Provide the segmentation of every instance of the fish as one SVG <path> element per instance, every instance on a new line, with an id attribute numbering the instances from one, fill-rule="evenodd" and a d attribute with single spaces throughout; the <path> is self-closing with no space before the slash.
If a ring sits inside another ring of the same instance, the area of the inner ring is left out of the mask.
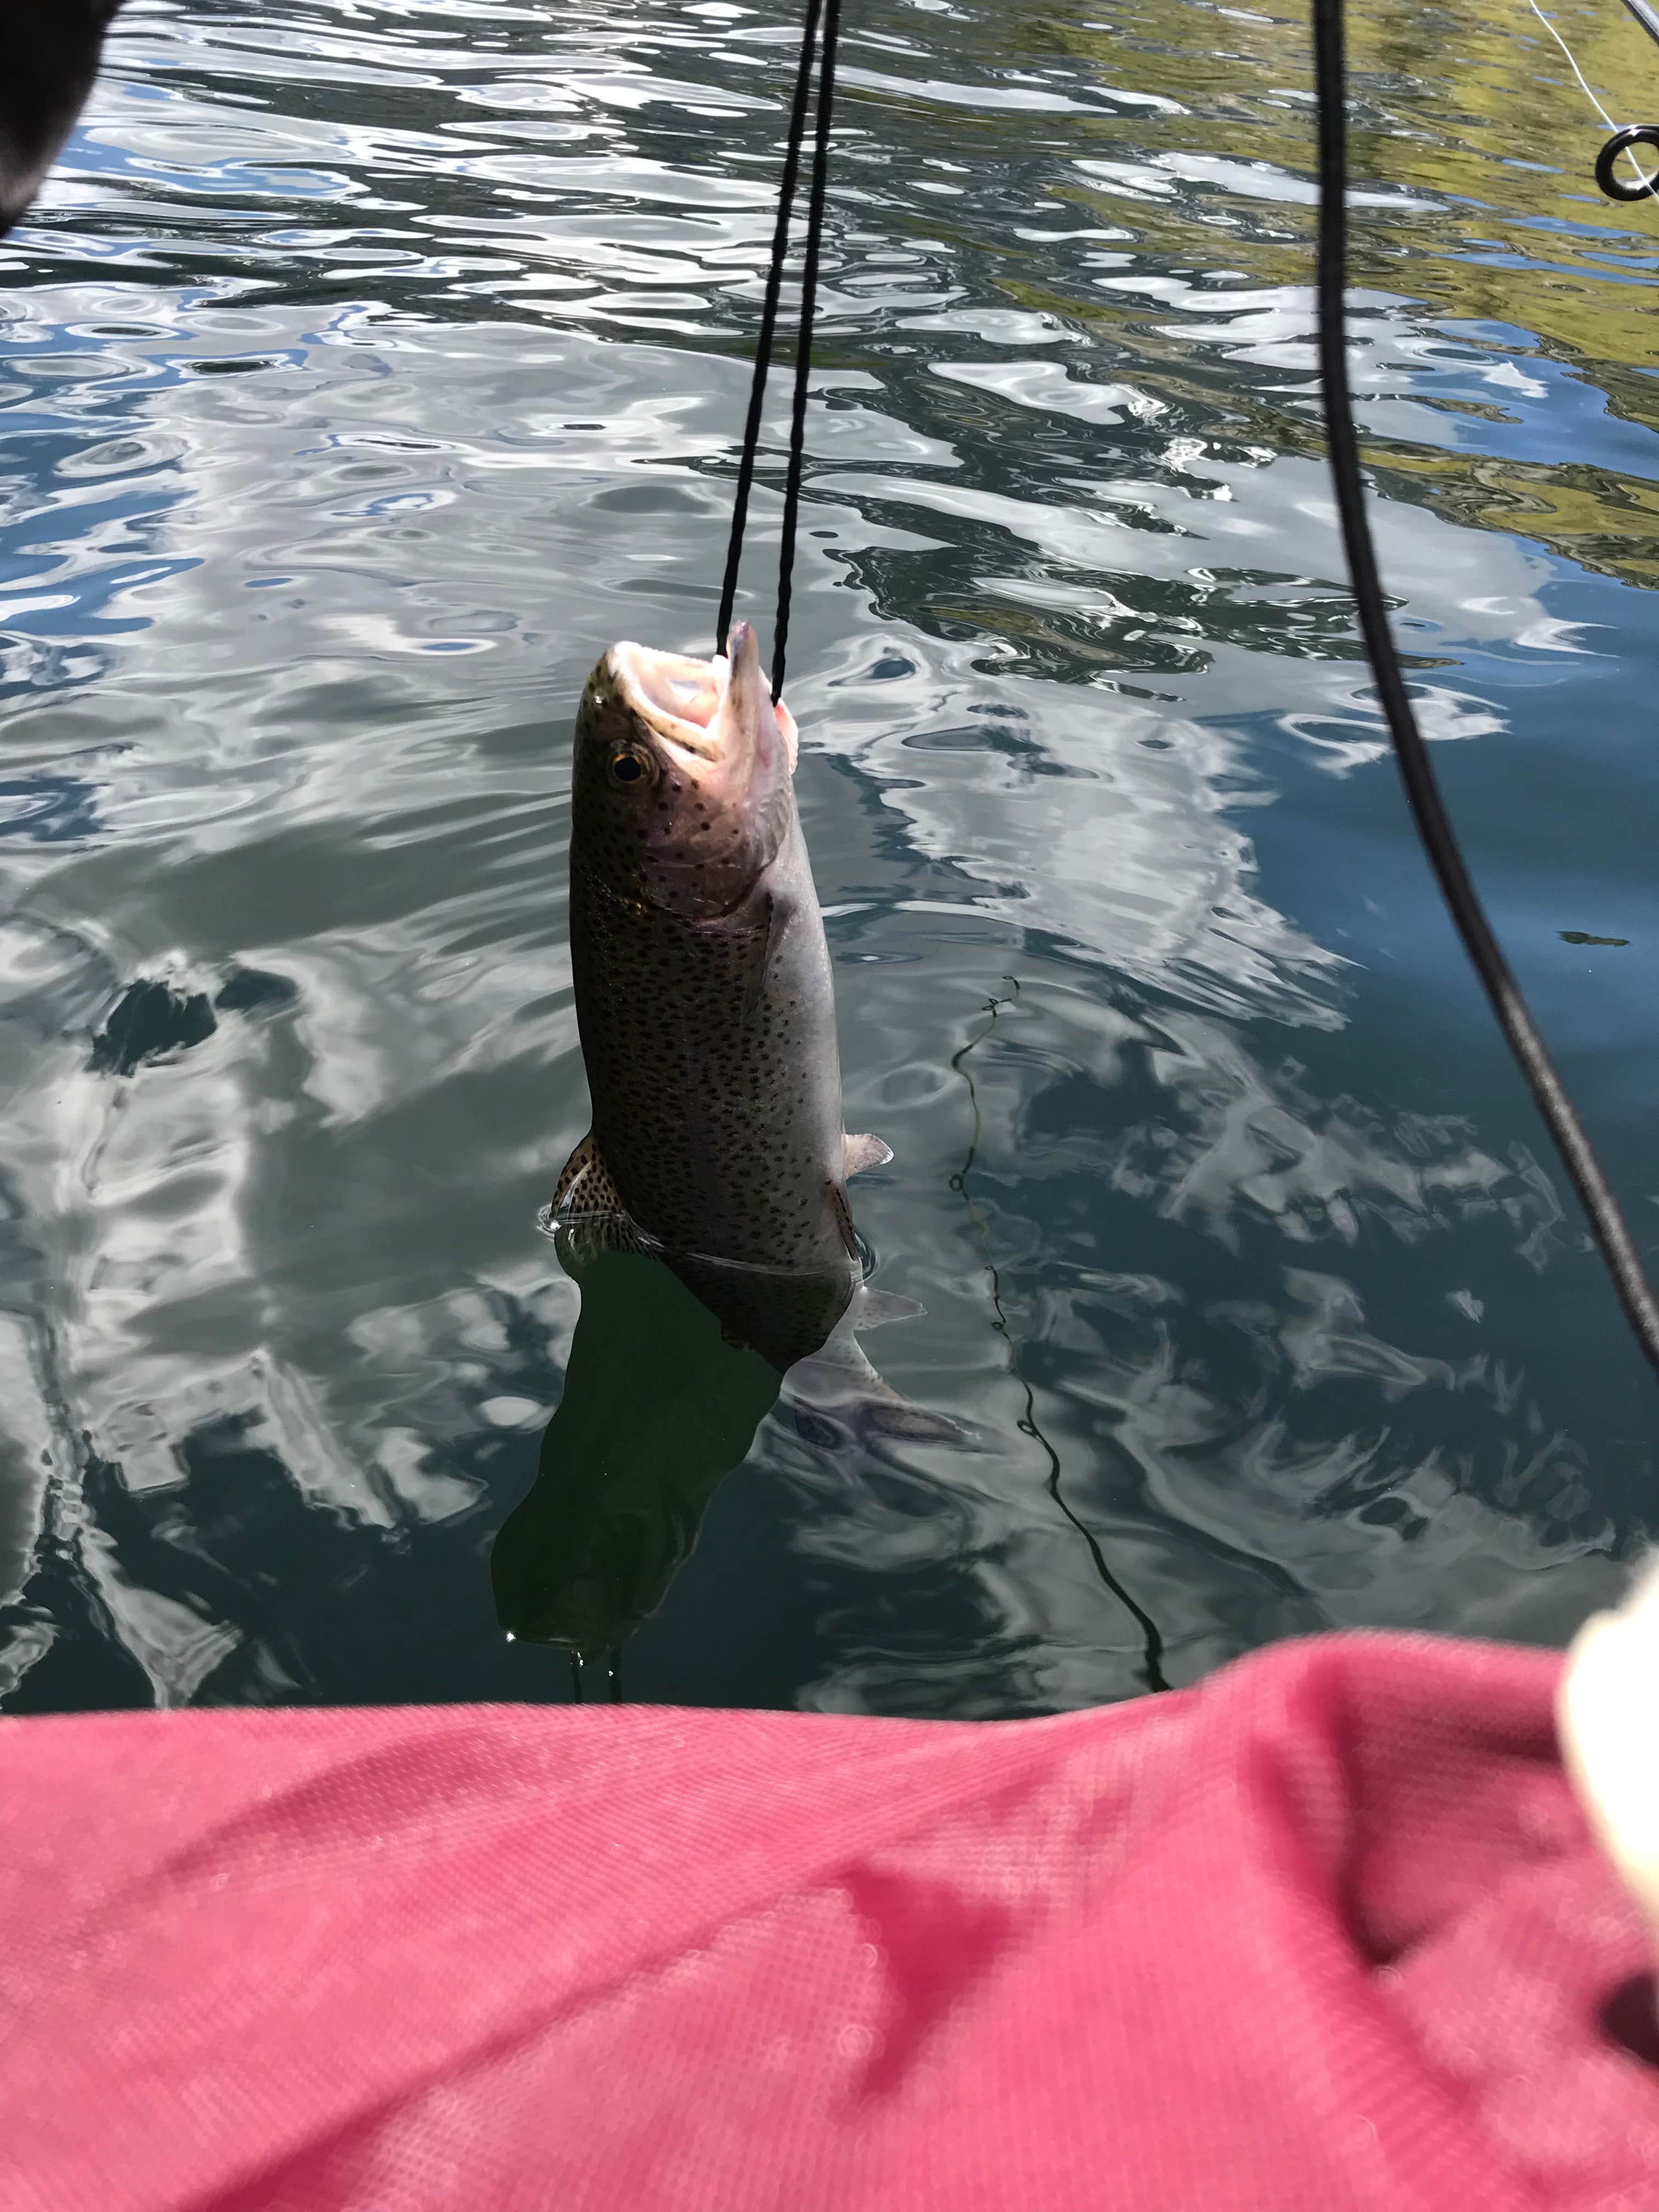
<path id="1" fill-rule="evenodd" d="M 5 11 L 5 41 L 0 61 L 0 238 L 4 235 L 27 210 L 80 112 L 96 77 L 106 31 L 121 0 L 11 0 Z"/>
<path id="2" fill-rule="evenodd" d="M 838 1420 L 855 1401 L 889 1434 L 963 1437 L 957 1425 L 905 1405 L 880 1379 L 853 1341 L 857 1328 L 888 1316 L 891 1304 L 868 1291 L 847 1189 L 849 1176 L 893 1158 L 881 1139 L 845 1132 L 833 986 L 827 939 L 794 793 L 799 736 L 789 708 L 772 698 L 751 625 L 733 624 L 726 653 L 702 661 L 623 641 L 606 653 L 586 684 L 575 721 L 570 850 L 570 938 L 578 1025 L 592 1098 L 592 1123 L 557 1180 L 552 1218 L 613 1223 L 619 1240 L 656 1251 L 721 1322 L 730 1342 L 753 1349 L 784 1374 L 808 1361 Z"/>

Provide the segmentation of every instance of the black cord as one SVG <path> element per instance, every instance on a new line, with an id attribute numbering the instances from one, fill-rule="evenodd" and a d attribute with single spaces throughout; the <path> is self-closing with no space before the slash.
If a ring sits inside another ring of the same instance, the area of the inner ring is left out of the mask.
<path id="1" fill-rule="evenodd" d="M 804 459 L 805 416 L 826 196 L 841 0 L 807 0 L 775 229 L 733 505 L 732 520 L 716 628 L 715 652 L 725 654 L 732 617 L 794 204 L 823 18 L 823 28 L 816 112 L 814 165 L 810 192 L 784 508 L 772 682 L 774 701 L 782 694 L 792 595 L 793 569 Z"/>
<path id="2" fill-rule="evenodd" d="M 1005 975 L 1013 990 L 1014 998 L 991 997 L 986 1003 L 987 1023 L 951 1058 L 950 1066 L 962 1076 L 967 1089 L 972 1117 L 972 1133 L 963 1165 L 950 1178 L 950 1188 L 962 1197 L 981 1244 L 991 1290 L 994 1330 L 1003 1337 L 1010 1351 L 1010 1373 L 1024 1392 L 1025 1411 L 1017 1425 L 1020 1432 L 1038 1443 L 1048 1462 L 1049 1473 L 1044 1486 L 1063 1516 L 1083 1539 L 1097 1577 L 1134 1620 L 1142 1637 L 1141 1678 L 1151 1692 L 1164 1692 L 1172 1686 L 1164 1673 L 1165 1645 L 1162 1630 L 1113 1571 L 1099 1540 L 1073 1506 L 1062 1490 L 1062 1464 L 1057 1449 L 1037 1421 L 1034 1386 L 1021 1370 L 1020 1356 L 1003 1304 L 1000 1273 L 992 1252 L 988 1224 L 968 1186 L 982 1136 L 982 1118 L 974 1080 L 964 1061 L 992 1033 L 1001 1009 L 1016 1005 L 1021 988 L 1017 977 Z"/>
<path id="3" fill-rule="evenodd" d="M 823 232 L 824 222 L 841 0 L 825 0 L 823 44 L 817 107 L 814 161 L 810 198 L 793 397 L 789 459 L 786 482 L 771 691 L 775 701 L 782 696 L 793 592 L 793 572 L 804 459 L 805 423 Z"/>
<path id="4" fill-rule="evenodd" d="M 1454 834 L 1410 700 L 1391 633 L 1365 507 L 1346 358 L 1346 123 L 1342 0 L 1312 0 L 1320 181 L 1317 262 L 1318 353 L 1330 464 L 1352 589 L 1367 653 L 1415 823 L 1456 929 L 1582 1203 L 1626 1318 L 1650 1364 L 1659 1371 L 1659 1312 L 1624 1217 L 1486 918 Z"/>
<path id="5" fill-rule="evenodd" d="M 726 653 L 738 577 L 748 509 L 759 441 L 765 391 L 769 368 L 816 56 L 822 0 L 808 0 L 781 185 L 779 200 L 735 495 L 732 525 L 715 636 L 715 654 Z"/>

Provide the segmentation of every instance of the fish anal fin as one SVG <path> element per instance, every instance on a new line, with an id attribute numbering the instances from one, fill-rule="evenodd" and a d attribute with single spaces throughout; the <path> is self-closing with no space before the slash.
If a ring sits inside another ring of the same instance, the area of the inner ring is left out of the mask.
<path id="1" fill-rule="evenodd" d="M 575 1147 L 557 1180 L 550 1210 L 556 1215 L 565 1212 L 621 1212 L 624 1208 L 591 1129 Z"/>
<path id="2" fill-rule="evenodd" d="M 872 1134 L 846 1134 L 844 1139 L 845 1156 L 844 1173 L 848 1178 L 862 1171 L 886 1164 L 894 1158 L 892 1149 L 880 1138 Z"/>

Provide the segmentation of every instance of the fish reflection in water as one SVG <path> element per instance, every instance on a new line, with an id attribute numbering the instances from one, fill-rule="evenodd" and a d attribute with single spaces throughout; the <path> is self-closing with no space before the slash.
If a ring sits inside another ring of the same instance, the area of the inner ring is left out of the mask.
<path id="1" fill-rule="evenodd" d="M 658 1256 L 641 1250 L 590 1249 L 585 1257 L 568 1229 L 558 1237 L 562 1260 L 580 1283 L 582 1304 L 559 1404 L 544 1436 L 535 1486 L 499 1529 L 489 1565 L 498 1618 L 520 1640 L 564 1646 L 582 1658 L 617 1650 L 656 1607 L 693 1546 L 702 1517 L 720 1482 L 747 1456 L 759 1424 L 777 1400 L 782 1377 L 757 1351 L 729 1342 L 718 1319 Z"/>
<path id="2" fill-rule="evenodd" d="M 561 1261 L 581 1288 L 581 1306 L 559 1405 L 544 1435 L 535 1485 L 501 1527 L 490 1558 L 498 1620 L 518 1640 L 567 1648 L 579 1661 L 613 1654 L 658 1607 L 693 1547 L 702 1518 L 720 1481 L 746 1459 L 760 1424 L 787 1390 L 799 1433 L 820 1453 L 878 1450 L 888 1437 L 963 1442 L 960 1428 L 901 1400 L 881 1382 L 854 1340 L 853 1331 L 907 1309 L 837 1276 L 699 1260 L 652 1249 L 624 1216 L 587 1216 L 556 1226 Z M 738 1335 L 734 1320 L 767 1344 L 767 1353 Z M 790 1358 L 785 1325 L 793 1324 L 799 1358 Z"/>

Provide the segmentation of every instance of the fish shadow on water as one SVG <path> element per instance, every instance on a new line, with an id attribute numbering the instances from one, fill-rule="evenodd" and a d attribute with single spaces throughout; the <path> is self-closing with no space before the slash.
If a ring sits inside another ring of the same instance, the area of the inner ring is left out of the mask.
<path id="1" fill-rule="evenodd" d="M 860 1286 L 828 1285 L 780 1270 L 744 1267 L 652 1249 L 623 1217 L 560 1224 L 555 1238 L 562 1264 L 580 1286 L 581 1304 L 560 1402 L 544 1434 L 536 1481 L 496 1534 L 489 1567 L 498 1621 L 515 1639 L 566 1649 L 578 1662 L 615 1653 L 658 1607 L 694 1547 L 703 1516 L 721 1481 L 746 1460 L 761 1423 L 781 1398 L 807 1444 L 830 1455 L 878 1454 L 896 1441 L 971 1443 L 969 1432 L 944 1417 L 907 1404 L 882 1381 L 854 1343 L 854 1331 L 915 1310 Z M 738 1332 L 769 1310 L 769 1358 Z M 799 1358 L 779 1360 L 790 1344 L 778 1317 L 791 1316 Z"/>

